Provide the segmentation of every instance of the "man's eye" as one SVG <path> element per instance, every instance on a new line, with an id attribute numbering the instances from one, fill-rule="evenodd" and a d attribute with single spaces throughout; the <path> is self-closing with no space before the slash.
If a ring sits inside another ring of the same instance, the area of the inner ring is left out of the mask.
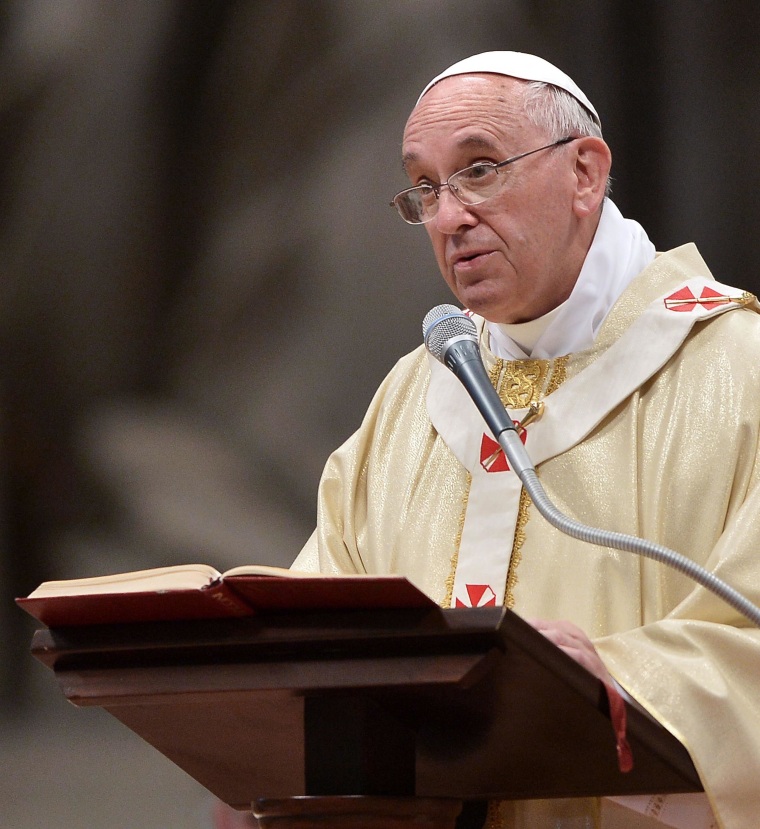
<path id="1" fill-rule="evenodd" d="M 481 164 L 475 164 L 468 168 L 468 173 L 467 178 L 470 180 L 478 180 L 487 177 L 493 172 L 494 168 L 492 164 L 483 163 Z"/>
<path id="2" fill-rule="evenodd" d="M 424 184 L 416 187 L 417 197 L 422 204 L 429 205 L 436 201 L 435 189 L 429 185 Z"/>

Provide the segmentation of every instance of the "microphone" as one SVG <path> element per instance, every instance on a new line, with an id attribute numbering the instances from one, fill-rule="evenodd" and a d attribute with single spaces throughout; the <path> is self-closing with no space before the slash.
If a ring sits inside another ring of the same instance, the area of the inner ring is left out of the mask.
<path id="1" fill-rule="evenodd" d="M 452 371 L 462 383 L 509 460 L 511 467 L 522 479 L 524 470 L 534 468 L 517 433 L 515 425 L 490 381 L 481 358 L 478 343 L 477 330 L 473 321 L 454 305 L 444 304 L 431 309 L 425 317 L 422 326 L 425 345 L 429 352 Z"/>
<path id="2" fill-rule="evenodd" d="M 728 584 L 690 559 L 666 547 L 635 536 L 587 526 L 563 514 L 549 499 L 512 421 L 491 383 L 481 359 L 475 323 L 459 309 L 452 305 L 445 304 L 434 307 L 425 317 L 422 326 L 425 345 L 431 355 L 448 367 L 462 383 L 505 453 L 511 468 L 518 476 L 539 513 L 555 528 L 571 537 L 596 545 L 632 552 L 663 563 L 685 574 L 723 600 L 760 628 L 760 609 Z"/>

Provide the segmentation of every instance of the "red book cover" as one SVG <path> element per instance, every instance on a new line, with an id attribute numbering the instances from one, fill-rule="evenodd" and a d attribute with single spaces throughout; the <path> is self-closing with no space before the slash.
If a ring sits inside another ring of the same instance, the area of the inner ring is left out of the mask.
<path id="1" fill-rule="evenodd" d="M 258 565 L 234 568 L 224 576 L 205 564 L 167 567 L 100 577 L 44 583 L 27 597 L 16 600 L 20 607 L 50 628 L 83 625 L 209 619 L 249 616 L 259 612 L 325 610 L 427 608 L 436 606 L 434 602 L 405 578 L 398 576 L 323 576 Z"/>
<path id="2" fill-rule="evenodd" d="M 205 587 L 197 588 L 115 593 L 99 593 L 87 595 L 45 596 L 22 598 L 16 600 L 20 607 L 45 625 L 51 628 L 82 625 L 202 619 L 249 616 L 254 611 L 221 581 Z"/>
<path id="3" fill-rule="evenodd" d="M 405 578 L 398 576 L 326 576 L 283 578 L 260 575 L 229 575 L 225 582 L 256 611 L 348 610 L 353 609 L 406 609 L 436 607 L 436 603 Z"/>

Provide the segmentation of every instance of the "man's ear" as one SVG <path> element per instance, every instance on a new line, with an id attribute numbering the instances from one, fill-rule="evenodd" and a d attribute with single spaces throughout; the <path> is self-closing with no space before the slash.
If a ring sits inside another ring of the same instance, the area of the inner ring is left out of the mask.
<path id="1" fill-rule="evenodd" d="M 575 153 L 575 165 L 576 187 L 573 199 L 573 208 L 578 218 L 596 213 L 604 198 L 609 174 L 611 167 L 611 153 L 606 143 L 601 138 L 585 136 L 573 142 Z"/>

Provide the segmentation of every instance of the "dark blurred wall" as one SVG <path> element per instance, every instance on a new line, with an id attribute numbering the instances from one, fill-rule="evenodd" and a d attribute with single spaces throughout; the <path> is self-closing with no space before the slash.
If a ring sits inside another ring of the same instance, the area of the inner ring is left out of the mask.
<path id="1" fill-rule="evenodd" d="M 613 153 L 614 198 L 625 214 L 642 221 L 659 250 L 696 240 L 719 280 L 757 291 L 757 207 L 760 65 L 756 43 L 760 8 L 749 2 L 648 2 L 468 0 L 6 0 L 0 11 L 0 397 L 0 576 L 2 647 L 6 665 L 25 661 L 28 629 L 9 601 L 44 580 L 201 559 L 222 568 L 247 561 L 290 562 L 313 526 L 316 483 L 327 454 L 357 426 L 377 384 L 396 359 L 419 342 L 419 323 L 427 308 L 448 298 L 421 230 L 404 226 L 386 204 L 404 184 L 398 156 L 403 123 L 422 85 L 450 62 L 477 51 L 506 48 L 539 53 L 565 69 L 596 103 Z M 9 686 L 20 675 L 4 671 Z"/>

